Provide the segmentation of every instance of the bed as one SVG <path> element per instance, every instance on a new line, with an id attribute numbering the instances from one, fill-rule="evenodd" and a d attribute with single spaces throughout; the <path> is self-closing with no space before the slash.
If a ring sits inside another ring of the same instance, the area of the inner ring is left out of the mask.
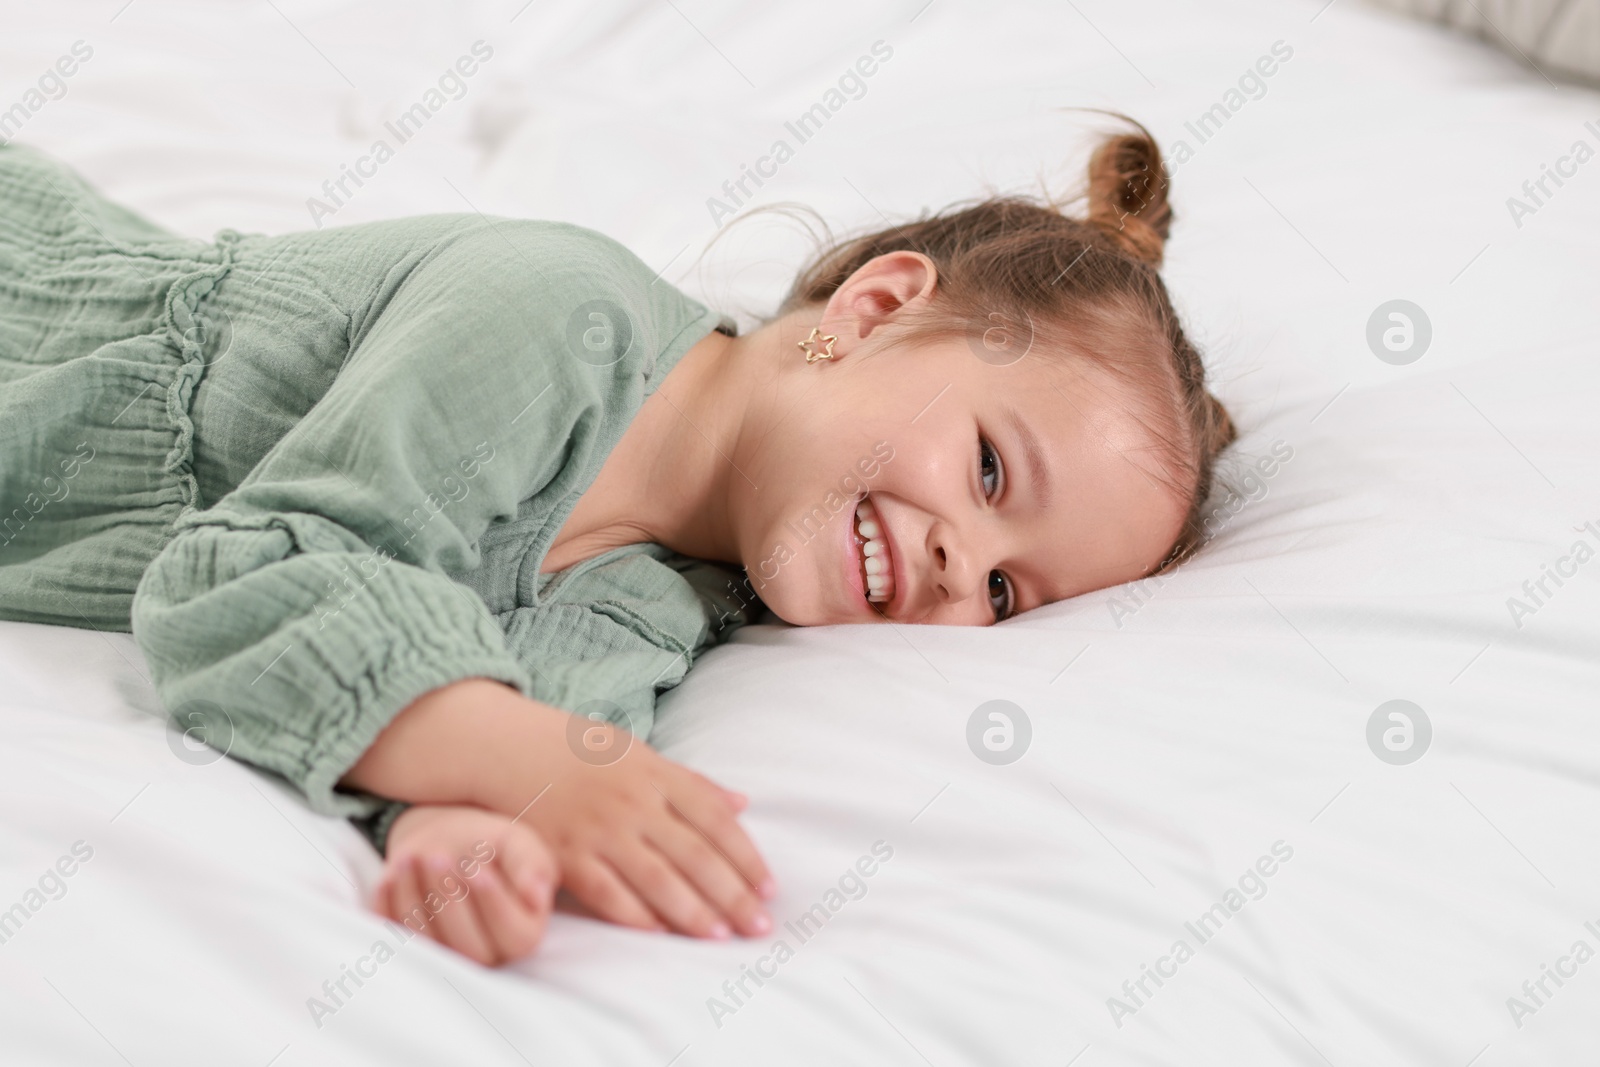
<path id="1" fill-rule="evenodd" d="M 312 813 L 280 783 L 186 741 L 166 721 L 131 636 L 5 622 L 0 634 L 0 1057 L 6 1064 L 633 1064 L 1338 1065 L 1559 1065 L 1591 1062 L 1600 1022 L 1600 349 L 1594 324 L 1600 278 L 1600 97 L 1477 42 L 1352 0 L 1282 0 L 744 5 L 732 3 L 206 3 L 109 0 L 5 9 L 0 108 L 25 105 L 5 134 L 65 158 L 110 194 L 182 233 L 275 232 L 439 210 L 563 218 L 616 235 L 683 289 L 751 324 L 774 304 L 810 246 L 803 225 L 755 206 L 798 201 L 846 232 L 995 190 L 1065 189 L 1078 180 L 1101 115 L 1069 108 L 1120 108 L 1145 121 L 1176 164 L 1167 280 L 1244 435 L 1226 463 L 1208 547 L 1169 577 L 1085 595 L 989 629 L 748 626 L 661 700 L 659 748 L 753 799 L 745 822 L 782 882 L 773 937 L 720 944 L 636 933 L 562 913 L 536 958 L 490 972 L 364 910 L 382 865 L 353 827 Z M 382 163 L 362 159 L 477 41 L 492 51 Z M 786 126 L 821 102 L 826 112 L 802 143 Z M 787 136 L 792 158 L 761 162 Z"/>

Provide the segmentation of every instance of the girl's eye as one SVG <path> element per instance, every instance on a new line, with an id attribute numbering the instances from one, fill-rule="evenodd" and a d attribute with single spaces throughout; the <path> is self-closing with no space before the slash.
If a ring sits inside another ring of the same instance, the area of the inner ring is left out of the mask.
<path id="1" fill-rule="evenodd" d="M 1000 570 L 990 571 L 988 582 L 988 593 L 997 623 L 1008 617 L 1012 612 L 1014 600 L 1009 581 Z M 980 437 L 979 444 L 980 473 L 986 497 L 991 498 L 998 492 L 998 485 L 991 487 L 990 478 L 999 483 L 1001 472 L 998 456 L 988 442 Z"/>
<path id="2" fill-rule="evenodd" d="M 998 481 L 1001 473 L 998 457 L 988 442 L 980 438 L 979 443 L 980 472 L 986 497 L 993 497 L 998 490 L 990 487 L 988 480 L 992 477 Z"/>
<path id="3" fill-rule="evenodd" d="M 1009 581 L 1000 570 L 992 570 L 989 575 L 988 584 L 988 594 L 995 613 L 996 622 L 1002 621 L 1012 615 L 1013 605 L 1013 597 Z"/>

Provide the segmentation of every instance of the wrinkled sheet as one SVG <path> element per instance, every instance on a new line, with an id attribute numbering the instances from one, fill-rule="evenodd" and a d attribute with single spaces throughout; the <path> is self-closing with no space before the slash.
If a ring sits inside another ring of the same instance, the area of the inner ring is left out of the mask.
<path id="1" fill-rule="evenodd" d="M 673 283 L 752 324 L 773 307 L 811 246 L 803 226 L 769 211 L 728 227 L 724 206 L 806 203 L 843 233 L 995 190 L 1067 189 L 1079 180 L 1099 117 L 1065 107 L 1117 107 L 1145 121 L 1176 163 L 1167 280 L 1244 435 L 1225 470 L 1239 492 L 1218 497 L 1215 541 L 1169 579 L 1086 595 L 989 629 L 751 626 L 662 700 L 659 748 L 754 798 L 746 821 L 783 885 L 773 938 L 720 944 L 641 934 L 561 914 L 535 959 L 490 972 L 421 939 L 401 945 L 327 1014 L 309 1003 L 396 932 L 360 907 L 381 865 L 351 826 L 311 814 L 289 790 L 237 763 L 181 760 L 130 636 L 0 623 L 0 909 L 14 916 L 0 950 L 0 1056 L 9 1064 L 811 1064 L 1579 1064 L 1594 1047 L 1600 983 L 1600 566 L 1600 361 L 1595 330 L 1600 162 L 1577 160 L 1576 141 L 1600 148 L 1600 94 L 1546 81 L 1495 49 L 1349 0 L 1026 4 L 466 3 L 107 3 L 4 6 L 0 109 L 20 100 L 81 39 L 93 53 L 12 133 L 71 162 L 111 195 L 183 233 L 290 230 L 438 210 L 565 218 L 618 236 Z M 1009 764 L 978 759 L 987 711 L 970 746 L 974 713 L 1005 700 L 1028 719 L 1026 750 Z M 442 105 L 380 164 L 362 158 L 432 88 Z M 803 144 L 786 127 L 833 89 L 840 104 Z M 481 39 L 494 51 L 461 88 L 440 79 Z M 859 83 L 840 81 L 880 41 L 893 53 Z M 786 137 L 791 158 L 760 163 Z"/>

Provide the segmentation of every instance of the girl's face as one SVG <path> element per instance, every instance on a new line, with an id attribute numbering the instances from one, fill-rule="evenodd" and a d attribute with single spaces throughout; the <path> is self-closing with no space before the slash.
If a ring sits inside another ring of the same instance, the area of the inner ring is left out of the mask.
<path id="1" fill-rule="evenodd" d="M 822 313 L 822 330 L 838 335 L 835 360 L 807 365 L 799 350 L 760 400 L 762 435 L 741 449 L 740 468 L 749 480 L 733 479 L 736 540 L 753 588 L 778 616 L 794 625 L 878 622 L 985 625 L 1049 602 L 1137 579 L 1159 565 L 1177 537 L 1188 505 L 1155 475 L 1155 444 L 1129 413 L 1127 387 L 1096 368 L 1031 352 L 1007 366 L 986 358 L 960 338 L 933 343 L 897 343 L 881 309 L 917 290 L 915 277 L 874 279 L 903 295 L 890 302 L 871 284 L 865 293 L 847 293 L 871 264 L 851 278 Z M 856 505 L 865 497 L 876 517 L 874 559 L 887 561 L 889 600 L 869 603 Z M 786 327 L 802 338 L 818 320 L 815 310 Z"/>

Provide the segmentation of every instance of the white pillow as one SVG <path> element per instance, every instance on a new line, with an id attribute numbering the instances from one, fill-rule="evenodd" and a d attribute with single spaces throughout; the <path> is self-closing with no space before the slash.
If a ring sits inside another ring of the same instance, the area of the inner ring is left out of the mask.
<path id="1" fill-rule="evenodd" d="M 1369 0 L 1381 6 L 1476 33 L 1480 37 L 1523 60 L 1548 77 L 1565 76 L 1593 84 L 1600 84 L 1600 0 Z"/>

